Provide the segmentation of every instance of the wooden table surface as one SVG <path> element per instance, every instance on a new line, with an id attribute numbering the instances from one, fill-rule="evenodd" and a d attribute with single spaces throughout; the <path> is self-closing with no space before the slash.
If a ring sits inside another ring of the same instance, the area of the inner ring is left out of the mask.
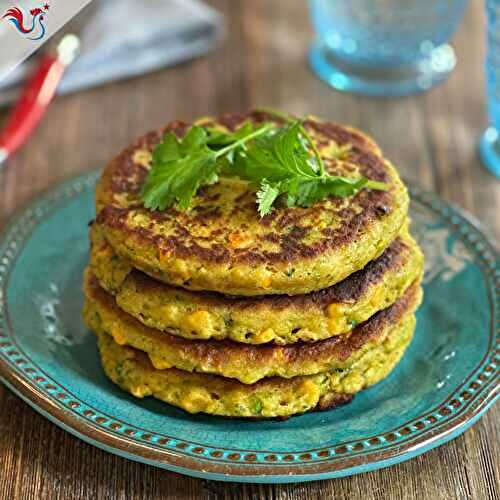
<path id="1" fill-rule="evenodd" d="M 422 185 L 474 214 L 498 240 L 500 233 L 500 184 L 479 164 L 475 149 L 478 136 L 486 124 L 483 87 L 484 25 L 482 2 L 473 0 L 455 43 L 460 63 L 448 82 L 421 96 L 386 101 L 336 93 L 311 75 L 304 58 L 311 35 L 305 0 L 212 0 L 212 4 L 226 14 L 228 35 L 223 46 L 205 58 L 128 81 L 112 84 L 57 99 L 34 137 L 0 174 L 0 228 L 14 211 L 33 196 L 65 178 L 101 165 L 136 136 L 175 118 L 186 118 L 265 105 L 280 107 L 299 114 L 312 113 L 360 127 L 372 134 L 407 179 Z M 0 499 L 202 498 L 262 498 L 285 499 L 314 498 L 476 499 L 499 498 L 500 404 L 495 407 L 466 433 L 448 444 L 400 465 L 350 478 L 295 485 L 247 485 L 217 483 L 190 478 L 122 459 L 90 446 L 54 426 L 0 385 Z"/>

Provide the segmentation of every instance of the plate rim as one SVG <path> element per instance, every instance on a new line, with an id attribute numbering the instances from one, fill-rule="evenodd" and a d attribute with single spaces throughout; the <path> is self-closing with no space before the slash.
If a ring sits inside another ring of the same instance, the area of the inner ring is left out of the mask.
<path id="1" fill-rule="evenodd" d="M 467 237 L 468 232 L 476 233 L 476 238 L 470 242 L 471 250 L 476 257 L 488 255 L 491 276 L 485 276 L 489 296 L 493 294 L 490 343 L 484 357 L 470 372 L 468 376 L 438 407 L 444 419 L 441 424 L 436 416 L 430 428 L 413 437 L 410 430 L 406 442 L 400 441 L 401 434 L 393 429 L 384 431 L 387 445 L 355 454 L 356 445 L 346 448 L 340 457 L 335 453 L 324 458 L 311 459 L 321 451 L 343 447 L 335 445 L 298 452 L 277 452 L 257 450 L 230 450 L 225 462 L 195 449 L 205 446 L 195 442 L 194 454 L 185 452 L 187 447 L 160 447 L 143 433 L 139 436 L 119 434 L 105 425 L 107 421 L 104 417 L 95 415 L 90 419 L 78 413 L 70 403 L 76 403 L 60 390 L 53 399 L 49 385 L 41 386 L 28 376 L 22 355 L 9 361 L 0 348 L 0 377 L 12 391 L 54 423 L 80 438 L 109 452 L 182 473 L 213 479 L 270 482 L 294 482 L 338 477 L 376 469 L 404 461 L 446 442 L 462 433 L 493 405 L 500 395 L 499 373 L 495 373 L 496 365 L 491 361 L 495 355 L 494 344 L 499 341 L 499 331 L 494 331 L 494 314 L 500 320 L 499 308 L 500 280 L 497 245 L 473 217 L 435 195 L 409 183 L 413 199 L 438 215 L 456 229 L 464 222 L 467 231 L 461 231 L 461 237 Z M 43 216 L 54 212 L 61 201 L 70 200 L 94 184 L 100 172 L 96 170 L 70 179 L 49 189 L 17 211 L 0 233 L 0 255 L 11 252 L 12 262 L 2 263 L 7 277 L 4 282 L 0 272 L 0 347 L 4 346 L 7 335 L 3 328 L 2 312 L 7 298 L 2 293 L 8 282 L 8 276 L 16 261 L 15 251 L 19 252 L 18 244 L 5 248 L 11 234 L 27 217 L 29 224 L 22 224 L 23 230 L 17 232 L 18 241 L 24 244 Z M 462 404 L 456 396 L 473 376 L 476 387 Z M 255 453 L 280 455 L 274 461 L 258 462 Z M 461 412 L 453 416 L 453 411 L 462 406 Z M 182 438 L 170 438 L 175 441 L 183 442 Z M 423 413 L 433 413 L 434 408 Z"/>

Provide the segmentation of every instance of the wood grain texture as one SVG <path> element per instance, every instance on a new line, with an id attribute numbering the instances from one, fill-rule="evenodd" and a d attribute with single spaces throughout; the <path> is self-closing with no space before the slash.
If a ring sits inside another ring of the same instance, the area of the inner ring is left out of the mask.
<path id="1" fill-rule="evenodd" d="M 32 139 L 0 175 L 0 228 L 14 211 L 32 197 L 68 176 L 101 166 L 133 138 L 172 119 L 244 109 L 258 105 L 282 107 L 297 113 L 312 113 L 360 127 L 372 133 L 406 178 L 438 192 L 446 199 L 471 211 L 495 237 L 500 237 L 500 190 L 498 182 L 482 168 L 476 156 L 476 141 L 485 124 L 483 66 L 484 44 L 482 2 L 473 1 L 455 43 L 460 65 L 447 83 L 421 96 L 390 100 L 377 100 L 333 92 L 311 74 L 304 60 L 311 34 L 304 0 L 211 0 L 212 4 L 226 14 L 228 33 L 225 44 L 208 57 L 128 81 L 108 85 L 58 99 Z M 349 478 L 296 485 L 239 485 L 197 480 L 121 459 L 85 444 L 50 423 L 0 385 L 0 499 L 97 499 L 214 498 L 275 499 L 329 498 L 346 499 L 495 499 L 499 498 L 500 470 L 500 404 L 461 437 L 414 460 L 387 469 Z"/>

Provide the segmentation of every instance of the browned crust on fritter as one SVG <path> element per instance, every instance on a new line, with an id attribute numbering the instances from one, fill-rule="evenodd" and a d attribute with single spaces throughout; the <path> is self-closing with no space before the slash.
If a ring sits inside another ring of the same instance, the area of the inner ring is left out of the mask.
<path id="1" fill-rule="evenodd" d="M 120 309 L 112 297 L 100 287 L 96 278 L 89 269 L 86 274 L 85 292 L 88 298 L 93 301 L 98 301 L 133 327 L 148 330 L 150 335 L 154 335 L 161 341 L 177 347 L 181 351 L 191 351 L 193 358 L 202 359 L 214 366 L 223 365 L 227 359 L 254 360 L 264 365 L 266 358 L 271 362 L 277 358 L 288 364 L 307 362 L 309 359 L 318 361 L 323 359 L 344 361 L 353 353 L 358 350 L 365 344 L 384 334 L 388 327 L 399 322 L 407 312 L 416 307 L 419 294 L 419 283 L 414 283 L 399 300 L 389 307 L 377 313 L 367 321 L 359 325 L 349 333 L 312 343 L 300 342 L 284 345 L 265 344 L 261 345 L 252 345 L 239 343 L 229 340 L 193 340 L 180 337 L 144 326 L 137 320 Z"/>
<path id="2" fill-rule="evenodd" d="M 218 216 L 217 200 L 212 197 L 209 189 L 201 189 L 198 194 L 202 205 L 189 212 L 180 212 L 174 208 L 149 214 L 152 221 L 166 220 L 175 228 L 172 235 L 166 236 L 154 234 L 146 227 L 131 228 L 126 221 L 131 209 L 139 209 L 140 205 L 125 208 L 112 204 L 112 193 L 138 193 L 147 173 L 145 168 L 132 162 L 132 153 L 138 149 L 152 149 L 166 131 L 172 131 L 179 136 L 183 135 L 190 124 L 176 120 L 160 131 L 150 132 L 120 154 L 106 168 L 97 195 L 103 204 L 97 218 L 98 223 L 114 229 L 142 244 L 156 248 L 162 253 L 172 254 L 184 260 L 194 259 L 221 264 L 239 263 L 244 264 L 290 263 L 298 260 L 314 258 L 351 243 L 375 221 L 385 216 L 393 210 L 394 194 L 390 191 L 362 190 L 351 200 L 360 210 L 356 211 L 350 206 L 343 208 L 344 199 L 330 198 L 328 208 L 321 202 L 310 208 L 284 208 L 275 210 L 258 221 L 264 227 L 269 227 L 269 233 L 263 237 L 274 238 L 279 248 L 275 251 L 258 250 L 259 247 L 232 249 L 214 240 L 214 234 L 210 235 L 213 243 L 201 245 L 185 228 L 194 222 L 203 223 Z M 375 144 L 360 132 L 337 124 L 306 120 L 304 124 L 306 128 L 320 132 L 327 139 L 334 140 L 339 145 L 351 144 L 351 150 L 347 154 L 349 162 L 358 165 L 360 175 L 377 181 L 390 182 L 384 160 Z M 304 239 L 314 226 L 314 221 L 307 225 L 301 221 L 319 210 L 330 212 L 344 221 L 337 228 L 325 227 L 322 231 L 322 237 L 313 243 L 304 243 Z M 252 112 L 247 114 L 225 115 L 215 120 L 233 129 L 249 118 L 257 123 L 266 120 L 280 121 L 264 113 Z M 255 196 L 251 191 L 243 195 L 236 210 L 252 211 L 258 219 L 255 204 Z M 328 171 L 333 175 L 346 174 L 339 167 L 336 159 L 326 160 Z M 282 234 L 273 232 L 271 227 L 292 229 Z"/>
<path id="3" fill-rule="evenodd" d="M 227 416 L 223 417 L 234 420 L 257 421 L 269 420 L 274 421 L 285 421 L 294 416 L 298 416 L 306 413 L 332 410 L 336 408 L 351 403 L 356 394 L 350 394 L 331 392 L 320 397 L 316 406 L 306 411 L 289 416 L 265 417 L 245 417 Z M 275 390 L 279 392 L 283 388 L 289 384 L 289 380 L 278 377 L 271 377 L 255 383 L 247 387 L 252 389 L 256 392 L 261 384 L 271 384 Z M 146 354 L 138 350 L 128 346 L 122 347 L 134 353 L 134 361 L 149 370 L 155 370 Z M 215 379 L 224 384 L 224 390 L 229 391 L 238 387 L 242 384 L 234 379 L 224 378 L 217 375 L 207 374 L 202 375 L 207 379 Z M 170 368 L 168 370 L 173 371 L 182 372 L 175 368 Z"/>
<path id="4" fill-rule="evenodd" d="M 352 274 L 342 281 L 325 289 L 312 293 L 291 296 L 287 295 L 266 295 L 258 297 L 242 297 L 230 296 L 215 292 L 193 292 L 160 282 L 135 269 L 130 273 L 138 292 L 142 294 L 153 295 L 163 288 L 176 289 L 181 295 L 189 295 L 189 301 L 194 304 L 210 306 L 221 305 L 229 306 L 234 309 L 247 310 L 245 309 L 271 308 L 275 310 L 281 310 L 292 306 L 303 309 L 314 307 L 321 309 L 333 303 L 353 303 L 361 298 L 369 287 L 382 281 L 387 274 L 400 268 L 408 257 L 411 250 L 401 237 L 398 237 L 384 252 L 381 256 L 367 264 L 364 268 Z"/>
<path id="5" fill-rule="evenodd" d="M 347 404 L 351 402 L 354 398 L 354 394 L 331 393 L 321 397 L 316 407 L 309 411 L 325 411 L 333 409 Z"/>

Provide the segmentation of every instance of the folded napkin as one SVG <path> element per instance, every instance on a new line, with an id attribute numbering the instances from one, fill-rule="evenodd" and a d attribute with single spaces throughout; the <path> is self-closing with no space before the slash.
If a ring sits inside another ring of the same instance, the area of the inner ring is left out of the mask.
<path id="1" fill-rule="evenodd" d="M 81 53 L 77 60 L 68 69 L 59 87 L 58 93 L 66 93 L 94 86 L 111 81 L 138 75 L 187 60 L 205 53 L 215 47 L 222 37 L 223 31 L 222 19 L 218 13 L 198 0 L 94 0 L 98 4 L 80 32 L 81 44 Z M 36 59 L 32 59 L 17 68 L 0 82 L 0 105 L 7 103 L 14 99 L 18 93 L 21 83 L 36 63 Z"/>

